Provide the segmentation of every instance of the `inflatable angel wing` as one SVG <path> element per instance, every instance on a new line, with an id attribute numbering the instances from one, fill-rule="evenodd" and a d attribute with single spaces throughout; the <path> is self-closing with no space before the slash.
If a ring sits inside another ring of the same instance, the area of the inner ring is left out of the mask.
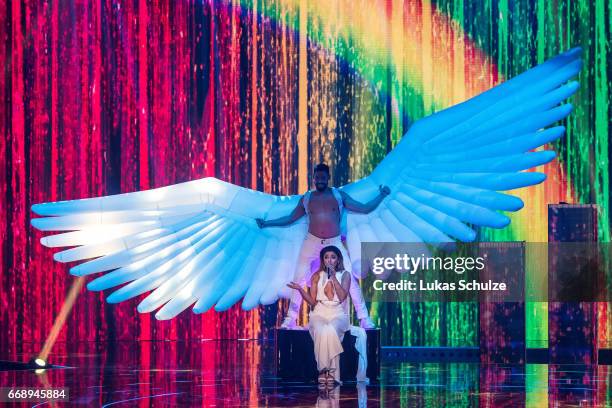
<path id="1" fill-rule="evenodd" d="M 81 276 L 105 272 L 87 285 L 90 290 L 101 290 L 123 285 L 107 298 L 108 303 L 119 302 L 150 292 L 138 305 L 139 313 L 157 310 L 156 319 L 170 319 L 192 305 L 196 314 L 213 308 L 224 311 L 243 298 L 242 307 L 248 311 L 260 304 L 269 304 L 291 293 L 285 284 L 293 279 L 299 251 L 307 230 L 305 218 L 290 226 L 259 229 L 254 218 L 271 219 L 286 215 L 298 204 L 299 196 L 275 196 L 239 187 L 211 177 L 151 190 L 89 199 L 36 204 L 31 211 L 44 217 L 32 219 L 32 226 L 43 231 L 64 231 L 59 234 L 43 237 L 40 242 L 47 247 L 73 247 L 55 254 L 54 259 L 60 262 L 86 261 L 70 268 L 70 274 Z M 347 245 L 355 268 L 359 268 L 360 242 L 426 242 L 473 241 L 477 235 L 469 225 L 503 228 L 511 221 L 498 211 L 517 211 L 524 205 L 520 199 L 500 192 L 537 184 L 546 179 L 543 173 L 522 171 L 551 161 L 555 155 L 552 151 L 531 151 L 563 136 L 564 127 L 545 128 L 569 115 L 572 105 L 559 105 L 578 89 L 577 82 L 565 83 L 581 69 L 580 49 L 573 49 L 463 103 L 417 121 L 399 143 L 368 177 L 340 188 L 358 201 L 368 201 L 376 195 L 380 184 L 390 185 L 391 193 L 374 211 L 367 215 L 347 213 Z"/>
<path id="2" fill-rule="evenodd" d="M 578 82 L 566 82 L 578 74 L 582 66 L 579 46 L 557 56 L 473 98 L 415 122 L 399 143 L 375 169 L 369 177 L 343 187 L 344 191 L 356 199 L 368 198 L 379 184 L 388 184 L 393 192 L 375 211 L 366 215 L 349 213 L 347 217 L 347 245 L 354 268 L 360 268 L 360 242 L 448 242 L 454 239 L 469 242 L 476 238 L 476 232 L 465 223 L 501 229 L 510 223 L 510 218 L 497 211 L 518 211 L 524 206 L 519 198 L 499 192 L 542 183 L 546 177 L 543 173 L 522 171 L 547 163 L 555 158 L 555 152 L 547 150 L 532 151 L 563 136 L 565 130 L 564 126 L 547 127 L 567 117 L 572 109 L 572 104 L 560 104 L 578 90 Z"/>
<path id="3" fill-rule="evenodd" d="M 244 297 L 243 306 L 247 310 L 277 301 L 279 293 L 287 295 L 290 289 L 284 289 L 292 277 L 296 259 L 307 230 L 304 220 L 288 227 L 259 229 L 254 218 L 277 217 L 290 213 L 299 201 L 299 196 L 281 197 L 250 190 L 209 177 L 166 187 L 144 191 L 96 198 L 40 204 L 31 207 L 34 212 L 48 217 L 32 219 L 32 226 L 44 231 L 70 231 L 41 238 L 41 244 L 50 247 L 77 246 L 55 254 L 54 259 L 62 263 L 96 258 L 70 268 L 70 274 L 80 276 L 111 270 L 87 284 L 90 290 L 102 290 L 129 282 L 106 298 L 109 303 L 119 302 L 153 290 L 138 306 L 139 312 L 149 312 L 163 306 L 156 314 L 157 319 L 169 319 L 195 303 L 194 312 L 203 312 L 214 306 L 217 311 L 225 310 Z"/>

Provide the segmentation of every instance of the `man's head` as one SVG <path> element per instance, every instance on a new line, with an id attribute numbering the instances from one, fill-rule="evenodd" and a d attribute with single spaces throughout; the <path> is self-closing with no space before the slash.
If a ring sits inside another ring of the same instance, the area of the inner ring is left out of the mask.
<path id="1" fill-rule="evenodd" d="M 314 167 L 313 174 L 313 182 L 317 191 L 321 192 L 326 190 L 328 186 L 330 175 L 329 168 L 325 163 L 320 163 Z"/>

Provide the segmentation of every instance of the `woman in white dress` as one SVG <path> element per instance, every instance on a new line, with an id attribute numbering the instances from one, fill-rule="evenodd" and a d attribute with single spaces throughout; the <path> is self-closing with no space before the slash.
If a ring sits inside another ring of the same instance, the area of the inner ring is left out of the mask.
<path id="1" fill-rule="evenodd" d="M 320 251 L 320 269 L 312 275 L 310 287 L 308 291 L 293 281 L 288 286 L 299 291 L 303 298 L 313 309 L 309 315 L 309 331 L 314 343 L 314 350 L 319 372 L 318 383 L 340 383 L 339 356 L 343 351 L 342 342 L 344 334 L 350 327 L 346 301 L 351 282 L 350 273 L 344 270 L 342 255 L 339 249 L 334 246 L 327 246 Z"/>

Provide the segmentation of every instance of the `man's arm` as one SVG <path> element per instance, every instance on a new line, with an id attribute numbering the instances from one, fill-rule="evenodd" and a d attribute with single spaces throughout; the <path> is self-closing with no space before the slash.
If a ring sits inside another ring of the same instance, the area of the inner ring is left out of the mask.
<path id="1" fill-rule="evenodd" d="M 343 198 L 345 208 L 350 211 L 361 213 L 368 213 L 374 210 L 386 196 L 390 194 L 390 190 L 389 187 L 381 185 L 379 188 L 379 194 L 373 199 L 366 203 L 362 203 L 355 200 L 347 194 L 340 190 L 340 193 Z"/>
<path id="2" fill-rule="evenodd" d="M 303 195 L 295 208 L 289 215 L 272 220 L 264 220 L 260 218 L 256 219 L 257 224 L 260 228 L 271 227 L 286 226 L 291 224 L 296 221 L 304 215 L 305 215 L 305 212 L 303 204 Z"/>

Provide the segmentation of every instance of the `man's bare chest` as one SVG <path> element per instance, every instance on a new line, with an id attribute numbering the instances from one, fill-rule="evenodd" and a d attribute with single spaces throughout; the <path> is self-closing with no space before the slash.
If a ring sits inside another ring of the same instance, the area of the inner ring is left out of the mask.
<path id="1" fill-rule="evenodd" d="M 317 195 L 312 194 L 310 198 L 309 205 L 309 212 L 316 215 L 329 214 L 336 214 L 339 212 L 338 203 L 336 199 L 333 194 Z"/>

